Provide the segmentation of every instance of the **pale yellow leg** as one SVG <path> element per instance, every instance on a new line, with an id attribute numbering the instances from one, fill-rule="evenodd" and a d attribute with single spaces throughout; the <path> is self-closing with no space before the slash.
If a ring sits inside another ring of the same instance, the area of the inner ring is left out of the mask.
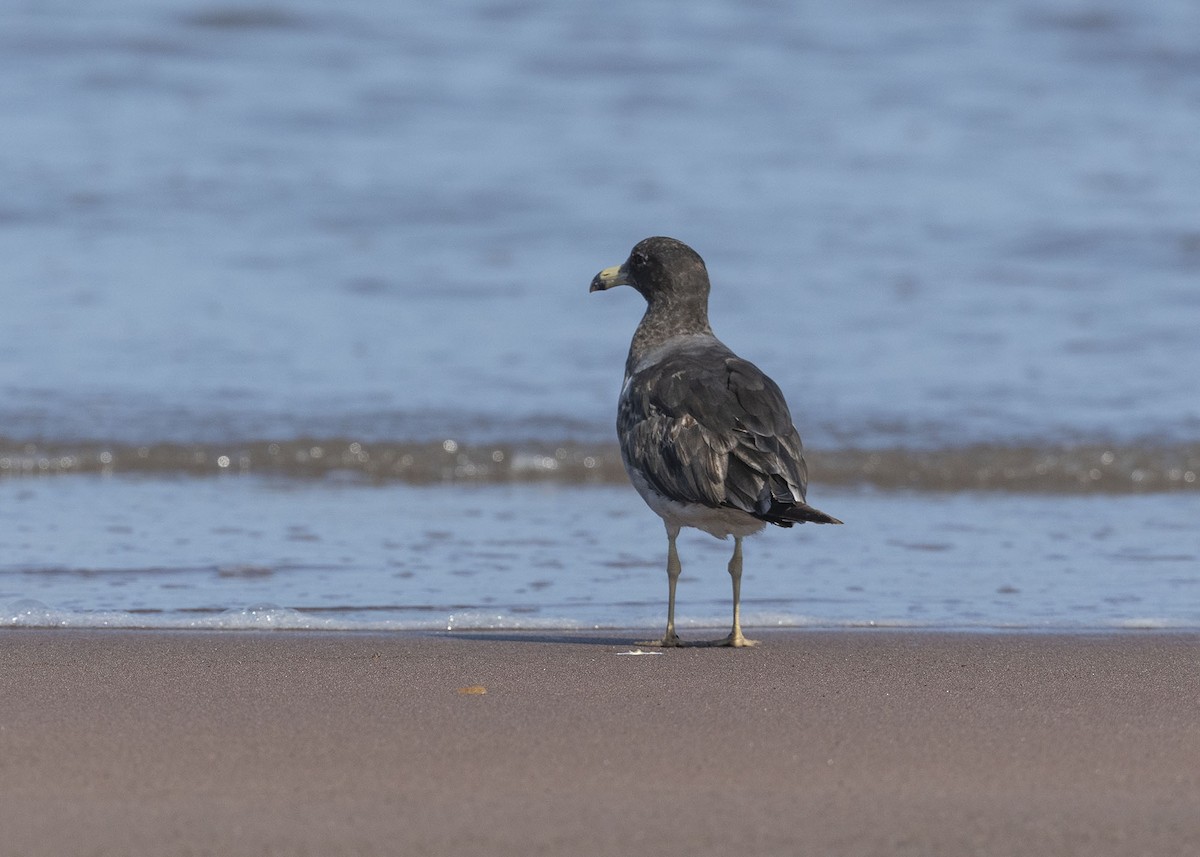
<path id="1" fill-rule="evenodd" d="M 728 570 L 732 580 L 733 600 L 733 620 L 730 634 L 724 639 L 717 641 L 712 645 L 738 647 L 747 647 L 757 645 L 757 641 L 747 639 L 743 635 L 740 625 L 740 586 L 742 574 L 742 537 L 735 536 L 735 545 L 733 554 L 728 565 Z"/>
<path id="2" fill-rule="evenodd" d="M 667 571 L 669 592 L 668 597 L 668 611 L 666 631 L 662 640 L 642 643 L 644 645 L 655 645 L 665 647 L 677 647 L 683 645 L 675 630 L 674 614 L 675 610 L 676 586 L 681 573 L 681 566 L 676 545 L 676 539 L 680 529 L 667 527 L 668 545 Z"/>

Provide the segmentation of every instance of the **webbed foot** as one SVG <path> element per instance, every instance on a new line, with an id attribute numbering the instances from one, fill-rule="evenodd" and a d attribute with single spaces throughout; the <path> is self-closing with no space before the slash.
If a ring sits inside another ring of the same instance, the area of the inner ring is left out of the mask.
<path id="1" fill-rule="evenodd" d="M 674 632 L 666 634 L 661 640 L 643 641 L 636 642 L 637 645 L 664 648 L 682 647 L 686 645 Z"/>
<path id="2" fill-rule="evenodd" d="M 740 648 L 757 646 L 759 641 L 746 638 L 739 629 L 732 632 L 724 638 L 718 640 L 705 642 L 702 645 L 714 647 L 729 647 Z"/>

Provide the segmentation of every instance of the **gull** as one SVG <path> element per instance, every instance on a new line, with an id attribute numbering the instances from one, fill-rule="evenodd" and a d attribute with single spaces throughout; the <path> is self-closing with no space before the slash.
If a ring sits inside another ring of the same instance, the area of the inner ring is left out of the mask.
<path id="1" fill-rule="evenodd" d="M 667 535 L 668 610 L 663 640 L 644 645 L 684 646 L 674 628 L 676 585 L 682 569 L 675 541 L 682 527 L 694 527 L 721 539 L 734 538 L 733 553 L 728 565 L 733 591 L 733 623 L 728 637 L 702 645 L 743 647 L 757 644 L 743 635 L 740 623 L 740 591 L 742 572 L 742 540 L 770 523 L 786 528 L 798 523 L 842 524 L 839 520 L 806 504 L 807 471 L 801 440 L 779 387 L 753 364 L 737 356 L 715 336 L 708 322 L 709 277 L 703 259 L 688 245 L 669 237 L 650 237 L 636 244 L 625 263 L 601 270 L 590 283 L 590 293 L 629 284 L 645 298 L 648 306 L 631 342 L 618 404 L 617 431 L 624 465 L 632 484 L 649 507 L 663 519 Z"/>

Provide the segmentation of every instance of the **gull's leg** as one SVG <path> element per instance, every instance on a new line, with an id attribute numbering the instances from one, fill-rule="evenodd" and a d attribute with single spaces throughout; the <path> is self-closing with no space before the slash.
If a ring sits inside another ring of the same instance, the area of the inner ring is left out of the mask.
<path id="1" fill-rule="evenodd" d="M 732 580 L 733 600 L 733 620 L 730 634 L 725 638 L 714 643 L 714 645 L 737 647 L 747 647 L 757 645 L 757 641 L 747 639 L 743 636 L 740 624 L 740 586 L 742 574 L 742 537 L 735 535 L 735 544 L 733 554 L 728 565 L 728 570 Z"/>
<path id="2" fill-rule="evenodd" d="M 676 585 L 681 572 L 681 565 L 678 554 L 676 544 L 679 528 L 667 525 L 668 547 L 667 572 L 669 588 L 667 624 L 665 635 L 662 640 L 643 643 L 647 645 L 657 645 L 665 647 L 676 647 L 684 645 L 675 632 L 674 614 L 675 608 Z"/>

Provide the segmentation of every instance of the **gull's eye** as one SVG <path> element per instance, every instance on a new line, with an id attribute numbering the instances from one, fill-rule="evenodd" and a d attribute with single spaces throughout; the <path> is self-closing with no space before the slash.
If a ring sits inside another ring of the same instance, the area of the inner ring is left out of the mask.
<path id="1" fill-rule="evenodd" d="M 640 267 L 646 264 L 646 258 L 641 252 L 636 252 L 631 254 L 629 262 L 631 267 Z"/>

